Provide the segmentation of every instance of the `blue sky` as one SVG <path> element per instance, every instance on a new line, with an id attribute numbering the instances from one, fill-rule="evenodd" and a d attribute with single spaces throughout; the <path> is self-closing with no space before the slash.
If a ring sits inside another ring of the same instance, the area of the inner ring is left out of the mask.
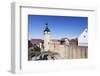
<path id="1" fill-rule="evenodd" d="M 84 29 L 88 27 L 88 17 L 80 17 L 76 16 L 78 17 L 72 16 L 52 16 L 38 15 L 28 15 L 28 32 L 29 40 L 32 39 L 36 38 L 39 39 L 43 39 L 43 33 L 45 26 L 46 23 L 48 23 L 48 26 L 51 32 L 51 38 L 56 39 L 64 38 L 65 37 L 69 38 L 73 39 L 71 38 L 75 38 L 79 37 L 79 36 L 84 30 Z"/>

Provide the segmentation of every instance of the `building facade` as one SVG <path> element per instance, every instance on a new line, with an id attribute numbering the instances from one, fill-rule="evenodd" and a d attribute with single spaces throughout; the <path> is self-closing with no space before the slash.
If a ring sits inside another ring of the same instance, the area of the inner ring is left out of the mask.
<path id="1" fill-rule="evenodd" d="M 88 29 L 86 28 L 81 34 L 78 38 L 78 46 L 88 46 Z"/>

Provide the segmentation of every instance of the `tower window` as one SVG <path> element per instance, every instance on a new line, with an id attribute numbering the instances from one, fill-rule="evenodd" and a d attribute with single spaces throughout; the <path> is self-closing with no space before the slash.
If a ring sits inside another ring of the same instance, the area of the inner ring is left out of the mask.
<path id="1" fill-rule="evenodd" d="M 85 34 L 84 37 L 85 38 L 86 38 Z"/>

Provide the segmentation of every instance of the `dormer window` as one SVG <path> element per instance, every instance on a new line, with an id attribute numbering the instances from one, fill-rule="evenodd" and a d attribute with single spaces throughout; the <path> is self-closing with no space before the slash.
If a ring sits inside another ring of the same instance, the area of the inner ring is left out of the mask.
<path id="1" fill-rule="evenodd" d="M 85 34 L 84 37 L 85 38 L 86 38 Z"/>

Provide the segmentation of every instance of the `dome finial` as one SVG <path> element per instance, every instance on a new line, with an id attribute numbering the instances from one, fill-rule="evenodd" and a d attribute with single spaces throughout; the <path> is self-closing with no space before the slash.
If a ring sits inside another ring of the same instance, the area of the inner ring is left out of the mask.
<path id="1" fill-rule="evenodd" d="M 48 27 L 48 21 L 45 25 L 44 33 L 45 32 L 50 32 L 50 29 Z"/>
<path id="2" fill-rule="evenodd" d="M 48 26 L 48 22 L 44 25 Z"/>

